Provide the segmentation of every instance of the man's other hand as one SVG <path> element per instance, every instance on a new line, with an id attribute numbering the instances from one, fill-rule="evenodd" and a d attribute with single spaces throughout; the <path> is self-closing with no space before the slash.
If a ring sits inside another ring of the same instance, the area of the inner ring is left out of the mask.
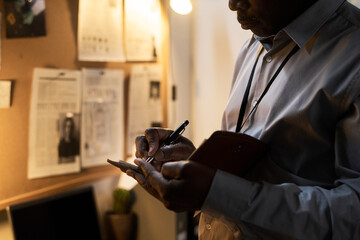
<path id="1" fill-rule="evenodd" d="M 141 168 L 143 174 L 130 170 L 125 173 L 137 180 L 140 185 L 151 194 L 158 199 L 169 209 L 178 212 L 194 210 L 200 209 L 208 192 L 216 170 L 195 162 L 186 160 L 187 161 L 177 161 L 164 163 L 160 172 L 155 169 L 152 165 L 140 159 L 135 159 L 135 163 Z"/>

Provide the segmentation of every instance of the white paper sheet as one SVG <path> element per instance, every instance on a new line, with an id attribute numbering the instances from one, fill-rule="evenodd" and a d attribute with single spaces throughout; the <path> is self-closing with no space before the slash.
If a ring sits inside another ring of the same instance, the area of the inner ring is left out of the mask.
<path id="1" fill-rule="evenodd" d="M 123 4 L 122 0 L 106 0 L 102 1 L 96 0 L 79 0 L 79 7 L 78 30 L 78 57 L 80 61 L 125 61 L 123 42 Z"/>
<path id="2" fill-rule="evenodd" d="M 11 104 L 11 93 L 12 81 L 10 80 L 0 80 L 0 108 L 9 108 Z"/>
<path id="3" fill-rule="evenodd" d="M 125 41 L 126 57 L 127 61 L 155 61 L 159 55 L 159 51 L 161 32 L 161 6 L 159 0 L 125 0 Z"/>
<path id="4" fill-rule="evenodd" d="M 83 68 L 83 93 L 82 116 L 81 152 L 82 160 L 82 166 L 86 167 L 104 164 L 109 164 L 105 161 L 109 158 L 116 161 L 124 158 L 124 100 L 124 72 L 121 70 L 115 70 L 95 69 Z"/>
<path id="5" fill-rule="evenodd" d="M 79 140 L 80 112 L 80 88 L 81 72 L 73 70 L 36 68 L 33 73 L 32 94 L 31 99 L 29 144 L 28 177 L 30 179 L 60 174 L 76 172 L 80 171 L 80 159 L 78 150 L 80 146 Z"/>
<path id="6" fill-rule="evenodd" d="M 135 148 L 134 142 L 137 136 L 144 134 L 145 129 L 153 126 L 158 127 L 162 126 L 163 122 L 163 111 L 161 98 L 162 68 L 159 64 L 154 65 L 137 65 L 132 68 L 129 87 L 129 99 L 127 137 L 127 155 L 129 159 L 134 158 Z"/>

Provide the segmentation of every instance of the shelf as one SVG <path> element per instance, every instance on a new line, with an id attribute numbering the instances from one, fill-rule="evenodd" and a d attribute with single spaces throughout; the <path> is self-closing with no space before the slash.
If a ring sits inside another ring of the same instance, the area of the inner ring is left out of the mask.
<path id="1" fill-rule="evenodd" d="M 50 180 L 51 178 L 52 182 L 57 182 L 57 183 L 45 186 L 38 189 L 34 190 L 4 199 L 0 199 L 0 210 L 4 210 L 7 206 L 15 204 L 32 200 L 43 197 L 63 191 L 69 190 L 69 189 L 94 182 L 98 180 L 113 176 L 119 175 L 121 173 L 118 169 L 111 166 L 102 166 L 100 167 L 95 167 L 87 169 L 82 170 L 82 172 L 75 174 L 58 176 L 44 179 L 40 179 L 40 181 Z"/>

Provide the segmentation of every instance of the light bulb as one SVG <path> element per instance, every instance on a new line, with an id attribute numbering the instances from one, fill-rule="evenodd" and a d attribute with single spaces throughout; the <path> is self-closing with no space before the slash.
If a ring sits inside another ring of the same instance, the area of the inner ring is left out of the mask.
<path id="1" fill-rule="evenodd" d="M 183 15 L 187 15 L 188 14 L 192 11 L 192 5 L 190 1 L 191 0 L 170 0 L 170 5 L 173 10 L 174 11 L 179 14 Z"/>

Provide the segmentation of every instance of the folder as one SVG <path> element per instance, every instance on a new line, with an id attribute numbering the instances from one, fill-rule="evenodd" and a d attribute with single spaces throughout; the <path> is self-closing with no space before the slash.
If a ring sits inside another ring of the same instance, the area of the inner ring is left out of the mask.
<path id="1" fill-rule="evenodd" d="M 246 134 L 223 131 L 216 131 L 206 140 L 190 155 L 189 160 L 195 161 L 208 166 L 225 171 L 238 176 L 244 176 L 264 155 L 267 148 L 266 144 L 259 140 Z"/>

